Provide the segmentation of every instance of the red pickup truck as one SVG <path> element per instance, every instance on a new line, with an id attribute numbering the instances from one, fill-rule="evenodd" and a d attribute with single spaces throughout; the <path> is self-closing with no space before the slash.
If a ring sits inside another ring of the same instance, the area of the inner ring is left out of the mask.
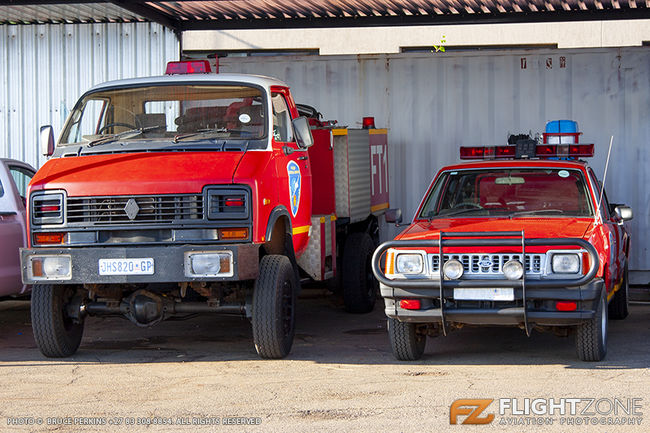
<path id="1" fill-rule="evenodd" d="M 400 360 L 415 360 L 423 354 L 427 336 L 436 336 L 464 326 L 504 325 L 519 327 L 529 335 L 532 329 L 549 329 L 561 335 L 575 334 L 578 357 L 585 361 L 600 361 L 606 354 L 608 318 L 622 319 L 627 316 L 628 257 L 631 241 L 623 221 L 632 219 L 632 210 L 627 206 L 610 203 L 593 170 L 578 157 L 593 156 L 593 145 L 538 144 L 535 140 L 520 140 L 515 144 L 505 146 L 461 148 L 461 159 L 483 159 L 442 168 L 431 184 L 415 214 L 413 222 L 394 240 L 381 245 L 373 256 L 373 270 L 380 283 L 393 353 Z M 391 209 L 386 219 L 399 223 L 402 213 Z"/>

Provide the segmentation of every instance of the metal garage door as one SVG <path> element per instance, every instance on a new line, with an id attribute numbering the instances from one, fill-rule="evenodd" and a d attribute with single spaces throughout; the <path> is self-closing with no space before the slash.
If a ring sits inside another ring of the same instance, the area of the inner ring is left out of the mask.
<path id="1" fill-rule="evenodd" d="M 290 84 L 298 101 L 316 106 L 327 119 L 337 119 L 341 125 L 359 126 L 362 116 L 375 115 L 378 127 L 389 127 L 391 190 L 391 205 L 401 207 L 408 216 L 414 212 L 426 187 L 437 170 L 443 165 L 457 162 L 459 145 L 503 144 L 509 132 L 541 132 L 547 119 L 575 119 L 584 133 L 580 141 L 596 143 L 596 155 L 591 163 L 602 178 L 610 135 L 614 135 L 614 149 L 606 184 L 611 200 L 632 205 L 636 217 L 629 225 L 633 235 L 631 270 L 650 270 L 650 187 L 650 142 L 650 49 L 642 47 L 619 49 L 489 51 L 360 56 L 251 57 L 222 59 L 221 71 L 257 73 L 279 77 Z"/>

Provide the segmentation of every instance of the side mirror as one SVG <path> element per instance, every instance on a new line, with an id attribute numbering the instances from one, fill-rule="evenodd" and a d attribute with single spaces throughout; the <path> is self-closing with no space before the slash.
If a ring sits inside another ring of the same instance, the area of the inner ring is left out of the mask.
<path id="1" fill-rule="evenodd" d="M 633 219 L 633 211 L 631 207 L 624 205 L 620 205 L 615 207 L 614 211 L 619 218 L 623 221 L 628 221 Z"/>
<path id="2" fill-rule="evenodd" d="M 385 212 L 385 219 L 387 223 L 394 223 L 398 226 L 402 221 L 402 213 L 400 208 L 395 208 L 397 209 L 387 209 Z"/>
<path id="3" fill-rule="evenodd" d="M 305 149 L 311 147 L 314 143 L 313 137 L 311 133 L 311 129 L 307 117 L 301 116 L 293 120 L 292 123 L 296 137 L 297 143 L 300 148 Z"/>
<path id="4" fill-rule="evenodd" d="M 54 142 L 54 138 L 53 127 L 50 125 L 40 127 L 40 141 L 41 153 L 45 156 L 51 156 L 54 152 L 55 143 Z"/>

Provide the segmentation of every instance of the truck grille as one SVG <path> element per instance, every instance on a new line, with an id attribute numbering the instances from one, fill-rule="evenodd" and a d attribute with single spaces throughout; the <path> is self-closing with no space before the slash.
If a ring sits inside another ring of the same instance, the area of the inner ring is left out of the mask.
<path id="1" fill-rule="evenodd" d="M 467 275 L 501 275 L 503 265 L 510 260 L 515 259 L 521 262 L 522 254 L 444 254 L 444 262 L 454 258 L 463 264 L 464 273 Z M 541 275 L 545 265 L 544 261 L 546 256 L 545 254 L 526 254 L 525 267 L 526 274 Z M 438 255 L 432 254 L 431 256 L 431 269 L 432 273 L 438 273 L 440 268 L 439 259 Z"/>
<path id="2" fill-rule="evenodd" d="M 156 196 L 139 196 L 67 198 L 67 223 L 72 224 L 118 224 L 141 223 L 170 223 L 180 220 L 196 220 L 203 219 L 203 195 L 160 195 Z"/>

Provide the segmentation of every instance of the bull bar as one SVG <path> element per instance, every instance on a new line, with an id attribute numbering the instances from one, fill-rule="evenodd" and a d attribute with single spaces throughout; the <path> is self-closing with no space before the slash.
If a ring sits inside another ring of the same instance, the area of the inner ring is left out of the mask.
<path id="1" fill-rule="evenodd" d="M 440 232 L 437 239 L 389 241 L 381 244 L 374 252 L 371 264 L 373 273 L 379 282 L 394 289 L 401 289 L 405 297 L 422 297 L 439 299 L 441 306 L 433 311 L 440 320 L 443 335 L 447 334 L 446 324 L 445 297 L 450 297 L 454 288 L 506 288 L 521 289 L 522 308 L 509 308 L 505 314 L 522 316 L 526 334 L 530 336 L 527 305 L 527 289 L 534 289 L 541 294 L 545 289 L 579 287 L 591 282 L 595 277 L 599 267 L 598 253 L 591 243 L 579 238 L 525 238 L 524 230 L 507 232 Z M 527 279 L 525 269 L 521 278 L 516 280 L 502 279 L 444 280 L 443 269 L 444 247 L 467 247 L 470 246 L 519 246 L 525 262 L 526 247 L 539 246 L 578 246 L 584 248 L 590 257 L 590 266 L 588 272 L 580 278 L 544 279 Z M 390 248 L 438 248 L 439 264 L 439 278 L 388 279 L 381 268 L 380 261 L 383 254 Z M 410 289 L 424 289 L 420 295 L 416 292 L 411 292 Z M 487 310 L 486 313 L 498 311 Z M 477 313 L 466 311 L 467 314 Z M 498 313 L 505 313 L 501 309 Z"/>

